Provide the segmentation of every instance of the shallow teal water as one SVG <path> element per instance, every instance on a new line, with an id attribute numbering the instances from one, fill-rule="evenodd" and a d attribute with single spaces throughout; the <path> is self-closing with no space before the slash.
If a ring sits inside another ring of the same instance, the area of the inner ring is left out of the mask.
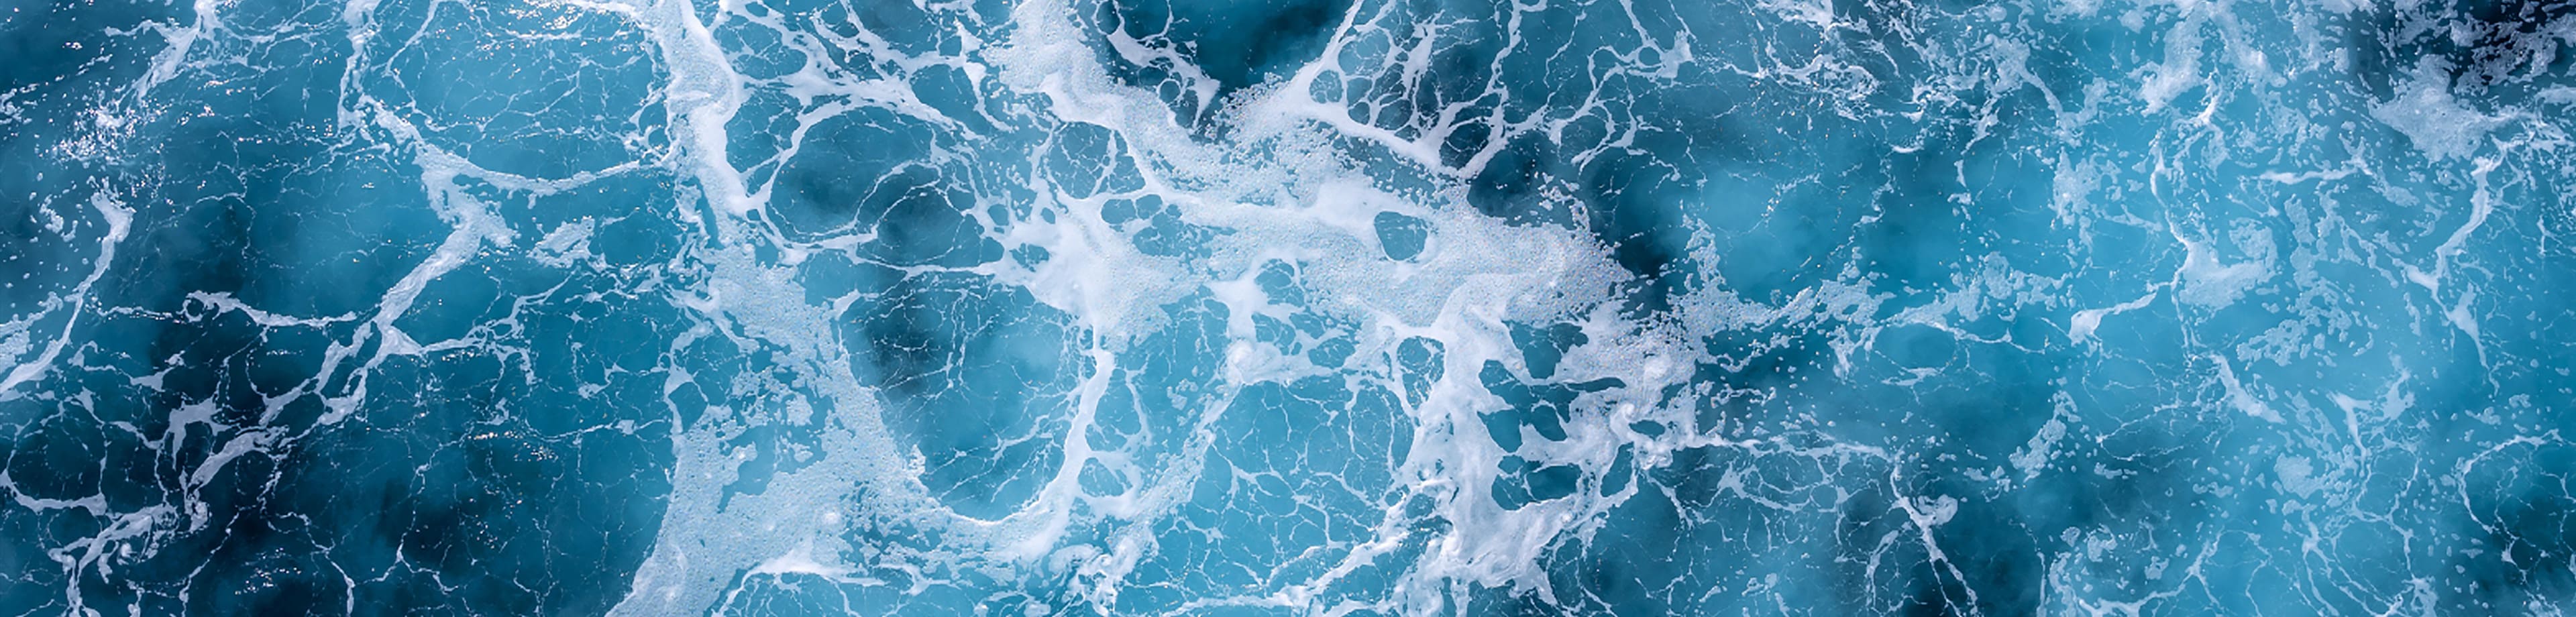
<path id="1" fill-rule="evenodd" d="M 99 2 L 0 4 L 0 615 L 1761 614 L 2552 614 L 2576 603 L 2576 402 L 2575 287 L 2576 5 L 2545 2 L 1425 2 L 1365 0 L 907 2 Z"/>

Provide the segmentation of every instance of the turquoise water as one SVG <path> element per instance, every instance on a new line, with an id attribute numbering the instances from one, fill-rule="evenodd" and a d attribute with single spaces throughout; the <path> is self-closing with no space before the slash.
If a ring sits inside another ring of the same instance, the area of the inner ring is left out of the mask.
<path id="1" fill-rule="evenodd" d="M 450 615 L 2557 614 L 2576 599 L 2576 249 L 2576 5 L 2536 1 L 2108 2 L 1259 0 L 294 2 L 93 0 L 0 7 L 0 615 Z"/>

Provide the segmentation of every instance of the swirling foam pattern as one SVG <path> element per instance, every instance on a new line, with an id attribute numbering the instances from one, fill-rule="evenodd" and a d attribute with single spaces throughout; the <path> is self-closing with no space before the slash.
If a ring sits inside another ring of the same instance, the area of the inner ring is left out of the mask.
<path id="1" fill-rule="evenodd" d="M 0 615 L 456 615 L 2557 614 L 2576 594 L 2576 58 L 2576 5 L 2535 0 L 2003 0 L 994 0 L 84 0 L 0 6 Z"/>

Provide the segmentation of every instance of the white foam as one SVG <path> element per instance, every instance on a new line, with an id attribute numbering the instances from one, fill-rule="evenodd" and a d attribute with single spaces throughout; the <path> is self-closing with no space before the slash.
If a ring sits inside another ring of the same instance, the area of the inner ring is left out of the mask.
<path id="1" fill-rule="evenodd" d="M 2138 96 L 2145 104 L 2145 112 L 2151 114 L 2159 112 L 2184 93 L 2205 83 L 2200 64 L 2203 20 L 2195 16 L 2178 24 L 2162 38 L 2166 43 L 2163 60 L 2150 66 L 2146 80 L 2139 87 Z"/>
<path id="2" fill-rule="evenodd" d="M 2178 287 L 2176 298 L 2183 303 L 2210 309 L 2221 308 L 2232 304 L 2250 289 L 2270 280 L 2274 275 L 2271 264 L 2273 249 L 2268 236 L 2257 234 L 2239 234 L 2239 248 L 2249 254 L 2249 259 L 2233 263 L 2223 262 L 2210 242 L 2187 237 L 2178 227 L 2168 227 L 2175 239 L 2186 248 L 2186 258 L 2174 275 Z"/>
<path id="3" fill-rule="evenodd" d="M 47 306 L 68 309 L 61 332 L 34 358 L 0 370 L 0 401 L 18 399 L 17 386 L 34 381 L 48 371 L 71 340 L 83 314 L 87 312 L 92 288 L 106 273 L 114 261 L 118 248 L 131 229 L 133 211 L 112 194 L 103 191 L 94 194 L 89 201 L 107 225 L 99 240 L 100 250 L 98 257 L 93 260 L 91 273 L 69 293 L 69 302 L 57 298 Z M 49 308 L 35 316 L 3 326 L 10 340 L 23 340 L 26 328 L 54 308 Z M 19 352 L 10 354 L 9 360 L 16 361 Z"/>
<path id="4" fill-rule="evenodd" d="M 2450 92 L 2451 67 L 2437 57 L 2426 57 L 2418 60 L 2411 78 L 2399 85 L 2397 93 L 2391 100 L 2371 107 L 2371 116 L 2406 135 L 2419 150 L 2436 160 L 2467 157 L 2479 148 L 2488 132 L 2503 125 L 2507 118 L 2489 115 L 2464 107 Z"/>
<path id="5" fill-rule="evenodd" d="M 576 264 L 593 264 L 596 257 L 590 250 L 590 239 L 595 229 L 595 223 L 589 216 L 576 221 L 560 225 L 529 249 L 529 255 L 540 263 L 559 268 L 571 267 Z"/>
<path id="6" fill-rule="evenodd" d="M 2070 319 L 2069 332 L 2070 339 L 2077 342 L 2089 341 L 2105 316 L 2144 308 L 2154 300 L 2157 295 L 2155 291 L 2150 292 L 2130 301 L 2106 308 L 2087 309 L 2076 312 Z"/>
<path id="7" fill-rule="evenodd" d="M 2471 210 L 2468 220 L 2455 230 L 2434 250 L 2433 259 L 2434 265 L 2430 271 L 2421 270 L 2410 263 L 2404 267 L 2406 279 L 2432 292 L 2439 294 L 2443 279 L 2449 274 L 2450 259 L 2463 251 L 2468 240 L 2493 214 L 2495 201 L 2488 184 L 2489 175 L 2502 163 L 2499 159 L 2481 158 L 2475 161 L 2472 176 L 2476 187 L 2471 197 Z"/>
<path id="8" fill-rule="evenodd" d="M 2206 357 L 2215 364 L 2218 370 L 2218 376 L 2224 387 L 2227 405 L 2247 415 L 2275 423 L 2284 422 L 2283 418 L 2255 395 L 2247 385 L 2241 381 L 2227 358 L 2217 355 L 2210 355 Z"/>

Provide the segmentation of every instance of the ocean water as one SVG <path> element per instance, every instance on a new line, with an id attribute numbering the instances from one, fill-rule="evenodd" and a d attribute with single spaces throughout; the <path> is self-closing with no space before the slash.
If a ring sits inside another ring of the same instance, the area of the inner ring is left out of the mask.
<path id="1" fill-rule="evenodd" d="M 2576 597 L 2576 4 L 2535 0 L 2106 1 L 1806 0 L 349 0 L 8 0 L 0 14 L 0 615 L 2412 615 L 2561 614 Z"/>

